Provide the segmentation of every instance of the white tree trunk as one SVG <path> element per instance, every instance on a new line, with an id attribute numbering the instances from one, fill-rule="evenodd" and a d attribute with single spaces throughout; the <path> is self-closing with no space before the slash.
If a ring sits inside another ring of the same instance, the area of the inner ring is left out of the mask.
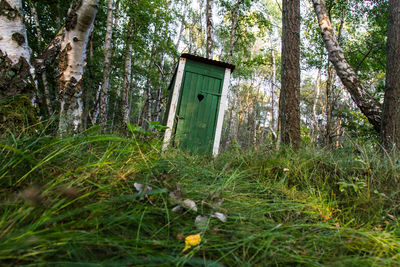
<path id="1" fill-rule="evenodd" d="M 274 136 L 276 136 L 277 127 L 275 126 L 276 124 L 275 111 L 275 103 L 276 83 L 276 60 L 275 51 L 273 46 L 273 42 L 271 40 L 271 48 L 272 54 L 271 52 L 272 62 L 272 68 L 271 87 L 271 104 L 270 123 L 270 127 L 272 131 Z"/>
<path id="2" fill-rule="evenodd" d="M 211 59 L 213 58 L 213 38 L 212 40 L 213 33 L 213 29 L 212 10 L 213 0 L 207 0 L 206 9 L 206 15 L 207 35 L 206 54 L 206 58 Z"/>
<path id="3" fill-rule="evenodd" d="M 368 92 L 361 83 L 356 73 L 346 60 L 342 49 L 335 35 L 328 15 L 325 6 L 325 1 L 321 0 L 312 0 L 324 42 L 329 54 L 329 59 L 334 66 L 337 74 L 340 78 L 343 84 L 351 95 L 353 100 L 377 131 L 379 132 L 381 127 L 381 121 L 382 105 L 375 99 Z"/>
<path id="4" fill-rule="evenodd" d="M 181 14 L 181 23 L 179 32 L 177 41 L 175 45 L 178 51 L 179 51 L 179 48 L 183 34 L 185 29 L 185 25 L 186 17 L 188 10 L 187 6 L 188 4 L 188 0 L 185 0 L 183 3 L 183 14 Z"/>
<path id="5" fill-rule="evenodd" d="M 97 13 L 99 0 L 83 0 L 81 1 L 73 1 L 68 12 L 61 45 L 60 61 L 59 66 L 60 70 L 60 74 L 58 82 L 60 103 L 59 134 L 64 134 L 67 132 L 77 132 L 80 127 L 83 108 L 82 97 L 82 91 L 83 75 L 86 57 L 86 50 L 89 40 L 90 34 L 93 29 L 95 17 Z"/>
<path id="6" fill-rule="evenodd" d="M 126 124 L 130 121 L 129 118 L 130 111 L 129 100 L 129 94 L 131 86 L 132 66 L 132 44 L 130 40 L 130 35 L 132 27 L 131 25 L 130 28 L 128 32 L 128 36 L 126 42 L 126 52 L 125 59 L 124 74 L 124 78 L 122 95 L 121 99 L 122 105 L 122 110 L 123 120 L 124 124 Z"/>
<path id="7" fill-rule="evenodd" d="M 159 80 L 160 84 L 158 89 L 157 92 L 157 96 L 155 106 L 155 114 L 154 121 L 160 121 L 161 109 L 162 101 L 163 83 L 164 79 L 165 81 L 164 67 L 165 61 L 165 57 L 163 53 L 161 56 L 161 63 L 159 67 L 160 74 L 160 78 Z"/>
<path id="8" fill-rule="evenodd" d="M 31 51 L 28 45 L 28 41 L 27 37 L 26 28 L 23 21 L 22 6 L 21 0 L 1 0 L 0 27 L 0 98 L 26 93 L 32 93 L 35 86 L 33 82 L 34 70 L 30 63 L 31 57 Z"/>
<path id="9" fill-rule="evenodd" d="M 113 9 L 114 5 L 113 0 L 107 0 L 108 11 L 107 12 L 107 25 L 105 41 L 104 54 L 104 65 L 103 78 L 102 89 L 100 99 L 100 107 L 99 122 L 107 122 L 108 104 L 108 94 L 110 78 L 111 61 L 112 51 L 112 45 L 113 23 Z"/>
<path id="10" fill-rule="evenodd" d="M 319 101 L 320 103 L 321 84 L 321 69 L 318 69 L 318 72 L 316 82 L 316 94 L 314 99 L 313 108 L 313 133 L 312 135 L 314 143 L 317 139 L 318 134 L 319 130 L 319 125 L 317 115 L 318 117 L 317 110 L 317 105 Z"/>
<path id="11" fill-rule="evenodd" d="M 233 56 L 235 44 L 236 42 L 236 32 L 238 24 L 238 18 L 240 5 L 242 0 L 238 0 L 232 13 L 231 33 L 230 36 L 230 49 L 228 57 L 228 63 L 232 63 Z"/>

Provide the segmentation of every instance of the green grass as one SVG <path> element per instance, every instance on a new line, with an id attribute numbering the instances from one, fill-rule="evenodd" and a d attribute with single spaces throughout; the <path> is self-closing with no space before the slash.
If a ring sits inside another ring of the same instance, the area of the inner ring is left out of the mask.
<path id="1" fill-rule="evenodd" d="M 45 136 L 9 138 L 0 142 L 0 266 L 202 266 L 285 266 L 289 265 L 312 266 L 400 266 L 399 187 L 399 160 L 396 156 L 385 157 L 377 150 L 351 146 L 335 151 L 306 148 L 296 152 L 286 149 L 279 151 L 253 150 L 249 151 L 231 150 L 214 159 L 207 156 L 195 156 L 172 150 L 162 153 L 158 141 L 151 139 L 96 134 L 96 128 L 77 136 L 61 139 Z M 172 212 L 173 204 L 169 195 L 179 187 L 184 199 L 190 199 L 196 202 L 199 211 Z M 201 244 L 183 253 L 184 237 L 201 232 Z M 149 184 L 153 190 L 139 194 L 135 188 L 134 183 Z M 199 215 L 207 217 L 206 226 L 199 231 L 194 219 Z M 228 216 L 226 223 L 210 216 L 216 210 Z M 222 200 L 221 207 L 215 203 Z"/>

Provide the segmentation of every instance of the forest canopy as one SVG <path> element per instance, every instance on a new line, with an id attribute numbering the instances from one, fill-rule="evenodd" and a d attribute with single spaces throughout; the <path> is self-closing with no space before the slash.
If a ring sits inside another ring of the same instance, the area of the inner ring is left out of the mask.
<path id="1" fill-rule="evenodd" d="M 24 95 L 31 98 L 37 110 L 37 116 L 44 120 L 53 120 L 53 131 L 60 133 L 76 133 L 101 122 L 105 131 L 117 131 L 128 122 L 148 130 L 150 122 L 162 121 L 168 100 L 167 88 L 176 68 L 180 54 L 187 53 L 234 64 L 236 68 L 231 83 L 223 133 L 223 147 L 229 146 L 233 141 L 243 147 L 277 142 L 281 134 L 285 135 L 285 128 L 295 129 L 297 140 L 302 135 L 314 143 L 323 145 L 342 144 L 348 135 L 372 140 L 378 138 L 389 148 L 395 143 L 396 127 L 389 123 L 397 113 L 390 102 L 396 93 L 384 104 L 384 89 L 390 81 L 385 83 L 387 69 L 393 69 L 393 63 L 386 60 L 395 58 L 396 48 L 387 50 L 386 40 L 396 40 L 396 18 L 388 13 L 390 1 L 369 0 L 287 1 L 298 6 L 298 27 L 287 31 L 300 37 L 299 44 L 287 43 L 294 37 L 284 40 L 285 28 L 293 24 L 293 13 L 284 18 L 286 4 L 268 0 L 213 1 L 209 0 L 189 1 L 152 0 L 146 1 L 110 0 L 37 1 L 1 0 L 3 39 L 0 43 L 2 61 L 1 72 L 1 98 L 4 103 L 14 97 Z M 301 64 L 301 74 L 297 75 L 295 102 L 285 96 L 285 86 L 290 83 L 285 73 L 292 74 L 293 58 L 286 64 L 285 57 L 291 53 L 283 51 L 286 43 L 289 51 L 299 46 L 299 59 L 293 59 Z M 282 122 L 290 112 L 284 107 L 294 107 L 299 114 Z M 11 125 L 10 120 L 4 119 L 2 125 Z"/>

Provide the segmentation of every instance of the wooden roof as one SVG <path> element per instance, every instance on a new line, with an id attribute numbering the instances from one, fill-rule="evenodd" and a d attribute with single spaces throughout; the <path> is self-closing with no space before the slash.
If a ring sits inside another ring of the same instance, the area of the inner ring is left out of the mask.
<path id="1" fill-rule="evenodd" d="M 209 59 L 193 55 L 186 53 L 185 53 L 181 55 L 181 58 L 184 58 L 199 62 L 201 62 L 207 64 L 218 66 L 223 68 L 227 68 L 231 69 L 232 73 L 235 69 L 235 66 L 231 64 L 219 61 Z"/>

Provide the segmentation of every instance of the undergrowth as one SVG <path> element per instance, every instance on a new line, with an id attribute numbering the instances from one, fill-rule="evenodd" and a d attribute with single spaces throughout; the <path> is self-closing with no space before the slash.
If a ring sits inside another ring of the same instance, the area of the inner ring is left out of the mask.
<path id="1" fill-rule="evenodd" d="M 215 159 L 209 156 L 190 155 L 174 150 L 162 152 L 158 140 L 141 138 L 134 134 L 128 137 L 97 134 L 95 129 L 76 136 L 60 139 L 44 135 L 32 137 L 10 137 L 0 143 L 0 266 L 54 266 L 273 266 L 277 265 L 332 266 L 400 266 L 399 187 L 399 162 L 396 156 L 386 156 L 372 149 L 351 146 L 335 151 L 305 148 L 295 152 L 289 149 L 276 150 L 227 151 Z M 173 210 L 179 203 L 171 199 L 173 195 L 196 202 L 196 209 Z M 201 234 L 201 243 L 184 252 L 185 236 Z M 216 212 L 226 215 L 226 223 L 212 216 Z M 200 215 L 204 219 L 201 225 L 194 220 Z M 138 185 L 149 186 L 146 190 L 137 190 Z"/>

